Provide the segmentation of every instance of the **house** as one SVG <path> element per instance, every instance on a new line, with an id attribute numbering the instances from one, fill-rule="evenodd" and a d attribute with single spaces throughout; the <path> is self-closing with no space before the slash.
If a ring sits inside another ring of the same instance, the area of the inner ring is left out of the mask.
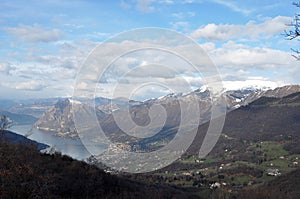
<path id="1" fill-rule="evenodd" d="M 218 182 L 214 182 L 216 183 L 211 184 L 210 188 L 213 189 L 220 188 L 221 184 Z"/>
<path id="2" fill-rule="evenodd" d="M 293 164 L 293 166 L 298 166 L 298 162 L 296 161 L 294 161 Z"/>
<path id="3" fill-rule="evenodd" d="M 281 175 L 281 172 L 280 174 L 279 169 L 267 169 L 267 175 L 273 176 L 277 176 Z"/>

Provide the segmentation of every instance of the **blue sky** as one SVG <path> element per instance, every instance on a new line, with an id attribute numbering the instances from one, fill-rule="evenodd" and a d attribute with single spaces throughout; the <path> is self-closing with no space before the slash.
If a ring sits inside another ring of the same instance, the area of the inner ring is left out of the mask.
<path id="1" fill-rule="evenodd" d="M 224 81 L 224 86 L 228 89 L 232 89 L 250 85 L 266 86 L 273 87 L 288 84 L 299 84 L 300 62 L 295 61 L 289 48 L 298 48 L 298 41 L 286 41 L 282 35 L 284 30 L 289 29 L 286 25 L 299 10 L 292 5 L 292 1 L 280 0 L 253 1 L 221 0 L 131 0 L 111 1 L 107 0 L 99 1 L 59 1 L 55 0 L 37 1 L 8 1 L 2 0 L 0 4 L 0 79 L 0 98 L 23 98 L 68 96 L 72 95 L 76 75 L 90 51 L 102 42 L 118 33 L 137 28 L 150 27 L 166 28 L 180 32 L 192 38 L 200 44 L 217 66 Z M 140 98 L 163 95 L 155 89 L 151 92 L 144 92 Z M 191 81 L 197 81 L 198 76 L 193 76 Z M 105 96 L 105 92 L 98 94 Z"/>

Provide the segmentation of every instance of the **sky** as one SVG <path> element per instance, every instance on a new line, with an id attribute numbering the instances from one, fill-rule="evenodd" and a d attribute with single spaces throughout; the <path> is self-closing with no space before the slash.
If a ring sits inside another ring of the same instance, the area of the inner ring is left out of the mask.
<path id="1" fill-rule="evenodd" d="M 93 49 L 119 34 L 130 30 L 148 27 L 153 27 L 176 31 L 192 39 L 202 47 L 218 69 L 224 88 L 229 89 L 245 88 L 251 85 L 258 87 L 268 87 L 272 88 L 288 84 L 300 84 L 300 62 L 293 58 L 291 48 L 297 49 L 299 41 L 285 39 L 283 32 L 291 28 L 286 25 L 292 22 L 293 17 L 300 9 L 292 5 L 292 1 L 282 0 L 247 0 L 241 1 L 231 0 L 120 0 L 86 1 L 82 0 L 64 1 L 58 0 L 30 1 L 1 0 L 0 8 L 0 98 L 22 99 L 29 98 L 67 97 L 73 96 L 74 87 L 78 74 Z M 200 74 L 191 73 L 188 69 L 179 72 L 180 74 L 167 75 L 157 67 L 149 67 L 141 72 L 150 72 L 153 83 L 159 80 L 159 84 L 170 83 L 176 86 L 181 84 L 180 78 L 184 78 L 190 85 L 194 89 L 204 84 Z M 161 85 L 153 85 L 146 87 L 140 86 L 132 96 L 139 100 L 160 96 L 172 91 Z M 113 86 L 110 81 L 100 81 L 99 86 L 103 89 L 96 89 L 97 96 L 112 97 Z M 143 84 L 143 78 L 131 77 L 131 81 L 126 82 L 127 86 L 132 87 Z M 140 67 L 145 66 L 145 61 L 139 60 L 140 65 L 135 66 Z M 137 59 L 132 53 L 127 60 Z M 150 76 L 145 73 L 145 77 Z"/>

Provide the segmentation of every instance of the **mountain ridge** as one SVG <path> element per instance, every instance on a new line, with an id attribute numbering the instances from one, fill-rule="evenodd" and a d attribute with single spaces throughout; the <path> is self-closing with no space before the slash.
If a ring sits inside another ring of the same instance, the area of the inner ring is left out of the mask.
<path id="1" fill-rule="evenodd" d="M 180 109 L 177 108 L 178 100 L 183 100 L 187 104 L 196 100 L 200 108 L 200 124 L 204 123 L 210 120 L 210 114 L 212 103 L 212 99 L 209 90 L 198 89 L 188 94 L 172 95 L 167 95 L 163 97 L 146 100 L 145 102 L 130 101 L 126 103 L 122 100 L 117 101 L 104 99 L 104 103 L 102 102 L 103 98 L 98 98 L 96 105 L 97 111 L 101 113 L 101 117 L 99 120 L 100 124 L 105 127 L 107 132 L 121 132 L 119 128 L 117 128 L 112 115 L 112 112 L 117 111 L 121 113 L 123 111 L 127 111 L 126 107 L 129 107 L 132 120 L 141 125 L 145 125 L 149 122 L 148 111 L 152 105 L 163 105 L 167 112 L 169 112 L 169 117 L 172 116 L 172 120 L 167 120 L 166 126 L 171 127 L 175 127 L 180 119 Z M 72 117 L 72 102 L 66 99 L 65 100 L 59 101 L 42 116 L 34 125 L 37 128 L 43 130 L 57 131 L 58 135 L 65 136 L 78 137 Z M 290 85 L 266 91 L 262 90 L 259 91 L 255 90 L 247 90 L 227 91 L 224 93 L 227 103 L 227 109 L 230 111 L 246 105 L 259 98 L 265 96 L 282 97 L 295 92 L 300 92 L 300 86 L 296 85 Z M 197 118 L 191 118 L 192 121 Z M 110 104 L 115 101 L 115 104 Z M 84 101 L 80 101 L 84 104 Z M 66 110 L 62 110 L 63 107 Z"/>
<path id="2" fill-rule="evenodd" d="M 27 137 L 20 135 L 8 130 L 1 130 L 0 133 L 0 139 L 3 139 L 1 140 L 10 143 L 8 144 L 16 145 L 20 144 L 27 145 L 31 145 L 36 146 L 37 150 L 42 150 L 48 148 L 49 146 L 45 144 L 37 142 L 33 140 L 27 138 Z"/>

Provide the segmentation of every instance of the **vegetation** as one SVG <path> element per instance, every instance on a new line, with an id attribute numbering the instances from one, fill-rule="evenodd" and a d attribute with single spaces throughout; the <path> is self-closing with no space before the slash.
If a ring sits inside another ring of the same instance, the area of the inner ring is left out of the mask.
<path id="1" fill-rule="evenodd" d="M 267 185 L 270 183 L 276 184 L 277 180 L 293 171 L 299 171 L 298 160 L 300 157 L 299 151 L 295 150 L 300 141 L 299 132 L 300 127 L 299 108 L 300 93 L 296 93 L 283 98 L 270 98 L 266 97 L 240 109 L 234 111 L 228 114 L 221 137 L 215 147 L 206 158 L 200 160 L 197 156 L 197 152 L 202 139 L 201 132 L 205 132 L 207 128 L 207 124 L 200 126 L 198 133 L 194 142 L 184 157 L 171 165 L 158 171 L 149 174 L 137 175 L 127 175 L 127 177 L 140 180 L 147 179 L 152 183 L 159 183 L 179 187 L 183 187 L 188 191 L 195 193 L 204 198 L 251 198 L 253 192 L 256 198 L 270 198 L 268 192 L 275 192 L 280 197 L 284 198 L 285 194 L 284 190 L 288 190 L 290 186 L 280 187 L 280 191 L 274 191 Z M 300 179 L 290 179 L 291 183 Z M 297 189 L 291 184 L 293 191 Z M 297 198 L 294 194 L 289 198 Z M 300 177 L 295 174 L 295 178 Z M 243 195 L 244 192 L 248 194 Z"/>
<path id="2" fill-rule="evenodd" d="M 74 160 L 70 157 L 55 153 L 51 155 L 39 153 L 32 144 L 22 145 L 20 142 L 13 144 L 2 138 L 0 145 L 0 198 L 130 198 L 244 198 L 297 198 L 300 183 L 299 168 L 298 164 L 300 156 L 299 147 L 300 138 L 299 133 L 300 125 L 299 121 L 300 93 L 296 93 L 283 98 L 264 98 L 249 105 L 231 112 L 227 116 L 222 134 L 218 142 L 208 156 L 202 159 L 198 158 L 197 153 L 203 140 L 203 133 L 207 130 L 208 124 L 201 125 L 193 143 L 185 155 L 173 164 L 154 172 L 142 174 L 133 174 L 115 173 L 116 175 L 109 174 L 95 166 Z"/>
<path id="3" fill-rule="evenodd" d="M 291 40 L 292 40 L 300 36 L 300 29 L 299 31 L 300 25 L 300 14 L 298 13 L 299 14 L 295 14 L 293 21 L 288 25 L 294 29 L 287 31 L 285 31 L 285 35 L 286 39 Z M 300 51 L 295 49 L 292 49 L 292 51 L 296 54 L 292 56 L 294 57 L 298 60 L 300 60 Z M 300 6 L 300 1 L 298 2 L 294 2 L 293 5 L 299 8 Z"/>
<path id="4" fill-rule="evenodd" d="M 2 115 L 0 119 L 0 131 L 8 129 L 13 125 L 13 121 L 11 120 L 10 119 L 10 118 L 5 115 Z"/>
<path id="5" fill-rule="evenodd" d="M 298 169 L 294 171 L 285 175 L 283 175 L 259 187 L 252 187 L 239 192 L 239 193 L 234 196 L 233 198 L 255 199 L 271 199 L 275 198 L 280 199 L 288 199 L 299 198 L 300 192 L 300 169 Z"/>
<path id="6" fill-rule="evenodd" d="M 58 153 L 52 154 L 41 154 L 34 145 L 14 144 L 8 143 L 2 135 L 0 141 L 0 198 L 178 198 L 193 198 L 193 196 L 176 189 L 166 186 L 152 185 L 138 182 L 106 173 L 97 167 L 89 165 L 84 162 L 77 161 L 67 156 Z"/>

